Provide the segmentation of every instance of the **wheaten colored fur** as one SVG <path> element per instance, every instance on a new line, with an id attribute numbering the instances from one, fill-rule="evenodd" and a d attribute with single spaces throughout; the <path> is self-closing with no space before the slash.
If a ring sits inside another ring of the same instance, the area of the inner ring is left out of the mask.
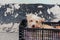
<path id="1" fill-rule="evenodd" d="M 45 19 L 40 17 L 36 15 L 31 13 L 32 14 L 26 14 L 27 22 L 28 27 L 27 25 L 28 28 L 33 28 L 32 26 L 34 25 L 34 28 L 48 28 L 52 28 L 54 27 L 46 24 L 42 24 L 43 21 L 44 23 Z"/>

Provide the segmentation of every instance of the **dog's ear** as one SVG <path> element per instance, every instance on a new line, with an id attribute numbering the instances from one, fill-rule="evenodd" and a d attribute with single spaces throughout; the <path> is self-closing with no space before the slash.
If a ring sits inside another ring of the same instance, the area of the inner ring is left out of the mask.
<path id="1" fill-rule="evenodd" d="M 26 19 L 29 19 L 31 16 L 28 14 L 26 14 Z"/>
<path id="2" fill-rule="evenodd" d="M 26 18 L 27 20 L 32 17 L 33 14 L 32 13 L 30 14 L 26 14 Z"/>
<path id="3" fill-rule="evenodd" d="M 26 27 L 27 25 L 27 20 L 25 19 L 23 19 L 20 24 L 19 27 Z"/>
<path id="4" fill-rule="evenodd" d="M 40 21 L 43 22 L 45 21 L 45 18 L 41 18 Z"/>

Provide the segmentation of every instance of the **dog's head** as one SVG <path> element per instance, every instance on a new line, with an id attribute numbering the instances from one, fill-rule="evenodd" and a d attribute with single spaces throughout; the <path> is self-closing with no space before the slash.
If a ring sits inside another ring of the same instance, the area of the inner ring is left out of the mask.
<path id="1" fill-rule="evenodd" d="M 26 15 L 27 23 L 27 27 L 30 28 L 40 28 L 42 24 L 43 21 L 44 23 L 44 18 L 42 18 L 34 14 L 28 14 Z"/>

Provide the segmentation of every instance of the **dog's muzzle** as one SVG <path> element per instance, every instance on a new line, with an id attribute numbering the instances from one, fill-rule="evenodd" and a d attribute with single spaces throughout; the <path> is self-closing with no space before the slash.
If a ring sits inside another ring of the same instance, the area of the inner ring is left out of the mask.
<path id="1" fill-rule="evenodd" d="M 35 25 L 32 25 L 32 28 L 35 28 Z"/>

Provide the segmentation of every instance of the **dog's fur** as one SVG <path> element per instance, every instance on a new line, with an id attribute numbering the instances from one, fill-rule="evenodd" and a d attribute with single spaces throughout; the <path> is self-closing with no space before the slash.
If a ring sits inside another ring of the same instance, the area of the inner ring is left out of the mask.
<path id="1" fill-rule="evenodd" d="M 41 26 L 42 24 L 40 23 L 44 21 L 44 19 L 34 14 L 28 14 L 26 15 L 27 21 L 27 27 L 30 28 L 41 28 Z"/>
<path id="2" fill-rule="evenodd" d="M 22 27 L 33 28 L 52 28 L 54 27 L 46 24 L 43 24 L 41 23 L 45 21 L 45 19 L 38 16 L 34 14 L 26 14 L 26 19 L 23 19 L 20 25 L 21 27 L 24 26 Z"/>
<path id="3" fill-rule="evenodd" d="M 60 26 L 56 26 L 57 29 L 60 29 Z"/>

